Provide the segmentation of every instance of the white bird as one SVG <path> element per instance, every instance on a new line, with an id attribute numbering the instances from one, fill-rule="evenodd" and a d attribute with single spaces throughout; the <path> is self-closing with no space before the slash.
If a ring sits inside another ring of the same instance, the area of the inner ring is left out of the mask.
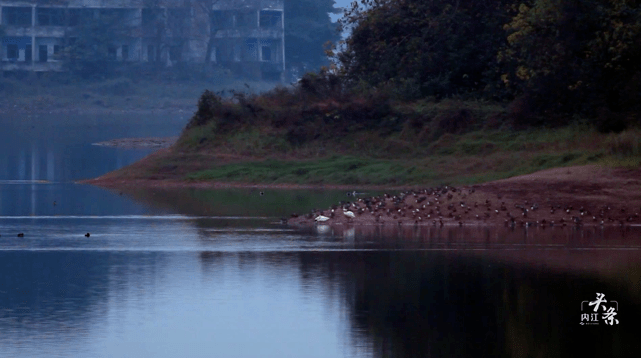
<path id="1" fill-rule="evenodd" d="M 348 219 L 352 219 L 355 218 L 355 214 L 351 211 L 344 211 L 343 213 Z"/>
<path id="2" fill-rule="evenodd" d="M 321 215 L 320 215 L 315 218 L 316 223 L 317 222 L 324 222 L 329 220 L 331 218 Z"/>

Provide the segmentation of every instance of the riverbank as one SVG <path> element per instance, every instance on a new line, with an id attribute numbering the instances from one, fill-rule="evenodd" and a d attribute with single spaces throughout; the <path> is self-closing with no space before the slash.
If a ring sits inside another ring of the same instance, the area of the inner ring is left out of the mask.
<path id="1" fill-rule="evenodd" d="M 452 226 L 485 225 L 514 227 L 547 226 L 618 226 L 641 225 L 641 170 L 617 168 L 590 165 L 550 169 L 534 173 L 477 185 L 460 187 L 446 186 L 437 188 L 417 189 L 376 197 L 350 198 L 329 208 L 304 214 L 293 214 L 288 222 L 293 225 L 312 225 L 318 223 L 333 225 L 367 224 L 390 225 L 415 225 Z"/>
<path id="2" fill-rule="evenodd" d="M 357 221 L 364 223 L 385 221 L 417 224 L 424 221 L 439 225 L 449 223 L 464 225 L 472 220 L 476 223 L 516 225 L 585 223 L 588 214 L 593 223 L 606 225 L 623 224 L 636 220 L 637 209 L 624 215 L 610 213 L 607 207 L 636 196 L 634 190 L 638 190 L 638 170 L 641 166 L 641 129 L 631 127 L 616 133 L 602 133 L 595 125 L 577 120 L 565 126 L 519 127 L 518 113 L 502 104 L 478 101 L 424 99 L 411 101 L 390 98 L 383 94 L 348 94 L 328 96 L 319 91 L 325 85 L 311 82 L 292 89 L 278 88 L 259 96 L 238 94 L 226 99 L 206 90 L 199 99 L 198 108 L 174 145 L 161 150 L 134 164 L 84 183 L 108 187 L 178 187 L 219 188 L 241 187 L 266 188 L 376 188 L 413 189 L 415 194 L 393 203 L 387 198 L 385 206 L 393 206 L 397 212 L 376 213 L 372 202 L 352 208 L 362 214 L 369 213 Z M 439 207 L 422 217 L 415 211 L 409 217 L 407 210 L 416 210 L 416 196 L 434 196 L 434 200 L 444 194 L 447 209 Z M 531 179 L 552 168 L 581 167 L 576 175 L 566 177 L 557 172 L 538 181 Z M 501 184 L 499 188 L 487 184 L 525 175 L 529 184 Z M 420 187 L 464 187 L 456 192 L 415 191 Z M 327 213 L 316 212 L 294 218 L 294 223 L 305 223 Z M 613 190 L 625 180 L 631 181 L 633 189 L 615 195 Z M 593 188 L 580 177 L 597 178 L 602 187 Z M 555 216 L 533 214 L 545 205 Z M 342 213 L 334 222 L 351 222 Z M 576 209 L 575 215 L 559 216 L 561 211 L 571 214 Z"/>
<path id="3" fill-rule="evenodd" d="M 516 227 L 521 226 L 628 226 L 641 224 L 641 170 L 592 165 L 550 169 L 505 179 L 467 186 L 445 186 L 437 188 L 423 189 L 417 187 L 365 186 L 358 188 L 365 189 L 386 189 L 390 195 L 379 197 L 346 196 L 345 201 L 324 209 L 305 213 L 292 213 L 287 223 L 297 226 L 307 226 L 317 224 L 316 218 L 323 216 L 329 218 L 322 224 L 335 225 L 409 225 L 458 226 L 482 225 Z M 311 184 L 304 185 L 290 184 L 197 181 L 189 181 L 166 178 L 127 178 L 111 173 L 99 178 L 84 181 L 84 183 L 117 189 L 148 188 L 160 188 L 165 189 L 189 187 L 203 189 L 237 188 L 276 189 L 344 189 L 350 192 L 356 187 L 347 185 Z M 347 211 L 354 213 L 353 219 L 345 215 Z"/>
<path id="4" fill-rule="evenodd" d="M 376 142 L 385 148 L 363 152 L 365 140 L 354 135 L 336 139 L 318 140 L 304 146 L 276 148 L 265 142 L 278 140 L 277 134 L 262 133 L 254 128 L 242 129 L 229 135 L 219 135 L 214 138 L 202 137 L 207 145 L 195 148 L 191 146 L 202 135 L 199 127 L 185 129 L 173 147 L 160 150 L 132 165 L 92 180 L 94 184 L 108 186 L 126 185 L 131 182 L 149 182 L 145 185 L 184 186 L 214 186 L 261 185 L 267 187 L 282 187 L 399 188 L 452 185 L 456 186 L 478 184 L 532 173 L 550 168 L 596 164 L 611 167 L 638 168 L 641 159 L 639 155 L 641 136 L 636 129 L 616 134 L 602 134 L 589 127 L 577 125 L 563 128 L 519 131 L 501 130 L 484 130 L 458 135 L 446 134 L 432 142 L 425 143 L 386 137 L 372 132 L 361 133 L 372 142 Z M 351 143 L 356 148 L 349 148 L 345 143 Z"/>
<path id="5" fill-rule="evenodd" d="M 455 225 L 532 226 L 619 226 L 638 225 L 641 208 L 641 169 L 610 166 L 601 164 L 559 167 L 537 171 L 529 174 L 512 176 L 498 180 L 480 181 L 490 175 L 469 172 L 451 176 L 450 181 L 426 181 L 424 183 L 440 189 L 427 189 L 416 183 L 376 185 L 371 183 L 350 184 L 319 180 L 302 183 L 271 181 L 242 181 L 241 167 L 250 172 L 258 159 L 228 154 L 179 152 L 175 146 L 160 150 L 132 165 L 83 183 L 120 190 L 139 188 L 177 189 L 185 187 L 203 189 L 238 188 L 273 189 L 339 189 L 349 191 L 356 189 L 386 189 L 390 196 L 386 198 L 345 197 L 344 203 L 312 212 L 293 213 L 288 222 L 292 225 L 303 226 L 314 225 L 319 215 L 330 218 L 323 224 L 338 225 Z M 195 180 L 192 174 L 217 166 L 225 168 L 231 166 L 238 170 L 224 180 Z M 428 168 L 442 176 L 447 172 L 445 165 Z M 318 161 L 289 158 L 289 164 L 313 163 Z M 345 211 L 354 212 L 354 218 L 347 218 Z M 521 165 L 512 170 L 523 170 L 524 161 L 521 157 Z M 479 180 L 470 186 L 463 183 L 472 180 Z M 271 175 L 279 176 L 277 165 Z M 347 175 L 359 168 L 345 169 Z M 458 158 L 464 162 L 471 158 Z"/>

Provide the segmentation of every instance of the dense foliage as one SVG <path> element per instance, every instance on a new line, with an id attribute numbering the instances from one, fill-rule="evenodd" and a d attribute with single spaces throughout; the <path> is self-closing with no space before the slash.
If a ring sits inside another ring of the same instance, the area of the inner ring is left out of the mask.
<path id="1" fill-rule="evenodd" d="M 127 27 L 122 25 L 122 21 L 118 16 L 105 12 L 94 18 L 88 19 L 80 19 L 79 23 L 69 35 L 64 39 L 67 43 L 63 56 L 69 61 L 65 64 L 72 74 L 77 74 L 85 78 L 103 78 L 112 75 L 117 65 L 116 58 L 117 53 L 113 41 L 127 34 L 131 30 Z"/>
<path id="2" fill-rule="evenodd" d="M 337 59 L 347 78 L 353 81 L 365 81 L 373 86 L 391 82 L 406 88 L 407 95 L 441 97 L 470 92 L 479 92 L 495 82 L 497 74 L 492 71 L 497 53 L 504 40 L 501 28 L 509 19 L 505 10 L 506 1 L 483 0 L 365 0 L 359 7 L 356 2 L 341 21 L 342 26 L 352 28 L 352 35 L 345 41 L 345 50 L 337 54 Z"/>
<path id="3" fill-rule="evenodd" d="M 406 99 L 432 96 L 437 99 L 454 96 L 462 96 L 513 101 L 515 112 L 552 115 L 554 122 L 565 121 L 575 114 L 595 119 L 607 131 L 609 124 L 619 128 L 630 122 L 638 122 L 637 114 L 641 106 L 641 2 L 630 0 L 500 0 L 362 0 L 351 7 L 341 22 L 342 28 L 352 28 L 352 34 L 337 51 L 330 52 L 343 78 L 352 86 L 361 87 L 392 88 L 395 93 Z M 525 115 L 520 117 L 524 122 L 540 121 L 541 116 Z"/>
<path id="4" fill-rule="evenodd" d="M 526 93 L 541 109 L 586 114 L 594 110 L 625 111 L 639 111 L 641 96 L 641 2 L 621 0 L 587 0 L 581 1 L 559 0 L 536 0 L 527 5 L 521 4 L 511 22 L 506 25 L 508 45 L 499 54 L 498 58 L 504 66 L 503 82 L 517 93 Z"/>

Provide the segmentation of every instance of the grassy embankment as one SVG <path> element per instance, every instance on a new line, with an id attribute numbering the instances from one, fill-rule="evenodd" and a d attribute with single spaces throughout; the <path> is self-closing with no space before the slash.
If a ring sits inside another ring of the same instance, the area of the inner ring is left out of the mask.
<path id="1" fill-rule="evenodd" d="M 273 184 L 326 184 L 395 186 L 479 183 L 561 166 L 592 164 L 638 167 L 641 162 L 641 130 L 632 128 L 619 133 L 599 133 L 594 127 L 577 122 L 563 127 L 517 129 L 518 110 L 498 104 L 459 100 L 399 102 L 379 95 L 345 96 L 323 96 L 306 91 L 281 88 L 260 96 L 237 95 L 232 101 L 222 100 L 211 92 L 203 94 L 200 99 L 198 110 L 174 147 L 133 166 L 109 175 L 116 178 L 162 179 Z"/>

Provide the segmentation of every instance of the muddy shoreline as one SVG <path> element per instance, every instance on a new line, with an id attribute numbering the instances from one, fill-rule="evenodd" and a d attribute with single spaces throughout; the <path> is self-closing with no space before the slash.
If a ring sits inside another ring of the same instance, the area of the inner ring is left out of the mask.
<path id="1" fill-rule="evenodd" d="M 379 225 L 486 226 L 525 227 L 586 226 L 641 226 L 641 170 L 635 169 L 608 168 L 594 165 L 551 169 L 535 173 L 472 186 L 431 188 L 407 191 L 374 198 L 360 198 L 348 203 L 340 203 L 324 210 L 303 214 L 294 214 L 288 220 L 289 224 L 302 226 L 319 224 L 342 225 L 358 224 Z"/>
<path id="2" fill-rule="evenodd" d="M 319 224 L 316 217 L 323 216 L 329 218 L 321 223 L 327 225 L 386 225 L 479 226 L 529 227 L 574 226 L 641 226 L 641 170 L 588 165 L 550 169 L 526 175 L 470 186 L 431 188 L 405 187 L 364 186 L 359 189 L 384 189 L 389 195 L 374 198 L 360 197 L 346 197 L 345 201 L 315 212 L 294 213 L 288 218 L 283 218 L 288 224 L 296 226 L 310 226 Z M 169 179 L 139 178 L 133 179 L 107 175 L 102 177 L 81 182 L 114 189 L 138 187 L 219 189 L 224 188 L 291 189 L 330 189 L 353 190 L 356 186 L 338 185 L 312 185 L 247 183 L 229 182 L 204 182 Z M 353 213 L 352 217 L 346 215 L 347 210 Z"/>

